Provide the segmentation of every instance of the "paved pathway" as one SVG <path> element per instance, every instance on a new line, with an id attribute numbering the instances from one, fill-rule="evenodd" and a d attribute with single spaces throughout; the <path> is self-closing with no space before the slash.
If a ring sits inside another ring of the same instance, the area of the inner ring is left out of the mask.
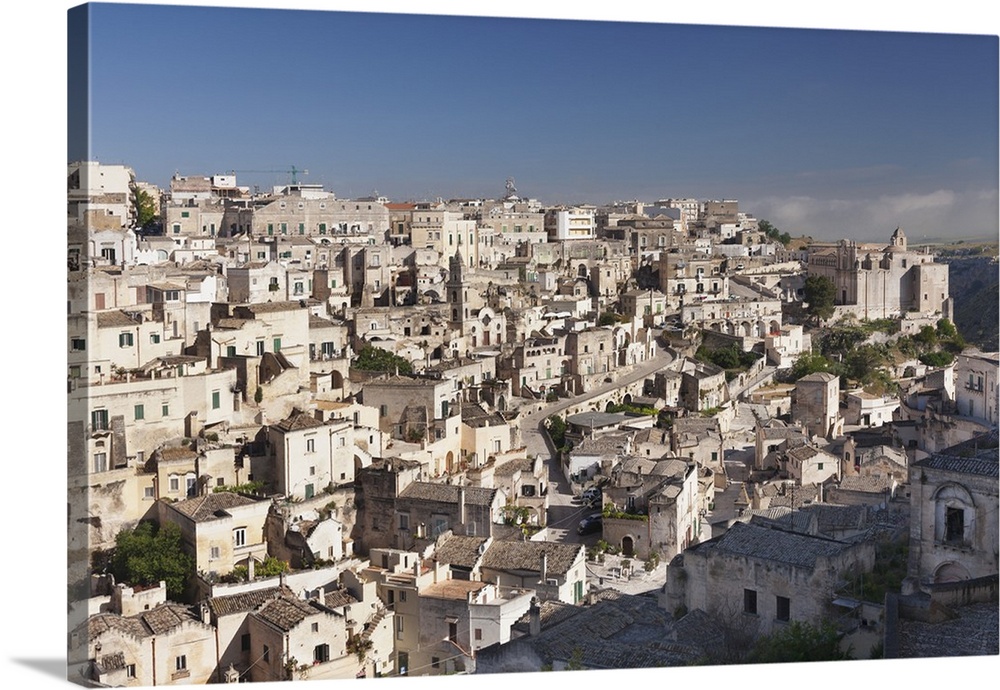
<path id="1" fill-rule="evenodd" d="M 572 406 L 647 377 L 669 365 L 675 358 L 670 351 L 658 348 L 657 356 L 637 365 L 614 382 L 603 384 L 593 390 L 571 398 L 558 400 L 522 414 L 520 418 L 522 438 L 529 456 L 537 455 L 545 459 L 548 469 L 549 508 L 547 518 L 547 541 L 566 543 L 585 543 L 591 546 L 600 538 L 599 534 L 580 536 L 575 531 L 581 519 L 595 511 L 576 502 L 570 485 L 563 475 L 559 462 L 553 457 L 554 451 L 539 428 L 543 420 Z"/>

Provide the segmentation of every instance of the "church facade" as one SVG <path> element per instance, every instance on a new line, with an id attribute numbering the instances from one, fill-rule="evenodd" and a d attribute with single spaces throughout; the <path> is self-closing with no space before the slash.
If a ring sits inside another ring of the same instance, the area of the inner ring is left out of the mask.
<path id="1" fill-rule="evenodd" d="M 889 245 L 860 244 L 853 240 L 842 240 L 836 244 L 815 244 L 809 247 L 808 274 L 828 277 L 835 286 L 835 305 L 855 305 L 859 316 L 866 319 L 887 318 L 911 311 L 921 314 L 939 313 L 950 319 L 951 301 L 948 295 L 948 265 L 934 262 L 934 256 L 927 251 L 910 251 L 907 246 L 907 237 L 898 227 L 891 236 Z"/>

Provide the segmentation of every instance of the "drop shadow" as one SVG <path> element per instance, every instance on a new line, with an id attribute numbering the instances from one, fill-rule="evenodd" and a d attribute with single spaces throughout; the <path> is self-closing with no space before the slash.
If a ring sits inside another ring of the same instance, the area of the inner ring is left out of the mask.
<path id="1" fill-rule="evenodd" d="M 67 680 L 67 660 L 64 658 L 13 658 L 11 661 L 44 674 L 63 680 Z"/>

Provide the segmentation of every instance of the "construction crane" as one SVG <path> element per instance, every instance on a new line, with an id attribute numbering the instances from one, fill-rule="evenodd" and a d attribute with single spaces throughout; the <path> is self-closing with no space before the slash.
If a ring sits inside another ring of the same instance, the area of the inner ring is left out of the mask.
<path id="1" fill-rule="evenodd" d="M 299 174 L 308 175 L 310 171 L 298 169 L 293 165 L 289 170 L 233 170 L 227 171 L 231 174 L 244 173 L 276 173 L 291 174 L 291 184 L 297 184 L 297 175 Z"/>

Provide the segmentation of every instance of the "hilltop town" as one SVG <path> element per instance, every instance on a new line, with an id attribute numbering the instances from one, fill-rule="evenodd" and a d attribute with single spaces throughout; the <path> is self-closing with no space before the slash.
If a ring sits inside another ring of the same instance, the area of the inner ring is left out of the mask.
<path id="1" fill-rule="evenodd" d="M 596 205 L 546 205 L 500 183 L 497 198 L 397 202 L 378 195 L 349 199 L 297 179 L 265 191 L 238 184 L 238 173 L 174 176 L 165 190 L 139 180 L 129 166 L 80 161 L 68 169 L 69 678 L 86 685 L 119 686 L 670 666 L 836 658 L 886 658 L 998 654 L 998 352 L 983 351 L 954 325 L 963 297 L 950 292 L 949 267 L 927 248 L 913 248 L 904 228 L 866 228 L 867 241 L 797 239 L 734 201 L 675 198 Z"/>

